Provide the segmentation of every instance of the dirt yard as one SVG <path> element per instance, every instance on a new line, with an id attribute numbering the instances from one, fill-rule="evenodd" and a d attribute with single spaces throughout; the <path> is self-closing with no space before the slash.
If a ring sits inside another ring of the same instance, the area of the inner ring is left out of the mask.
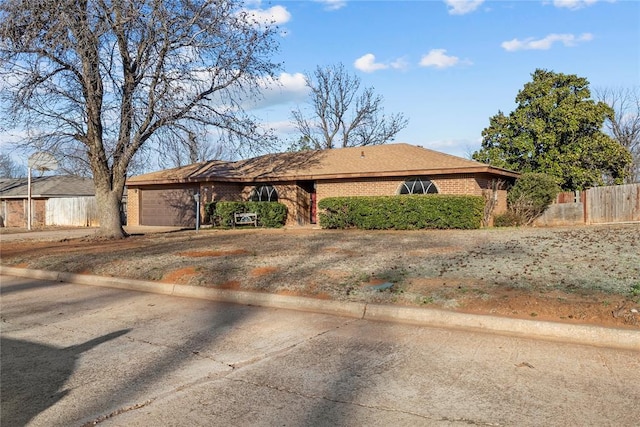
<path id="1" fill-rule="evenodd" d="M 186 285 L 307 296 L 316 298 L 428 307 L 465 312 L 534 319 L 640 329 L 640 224 L 559 228 L 492 229 L 468 231 L 341 231 L 310 229 L 265 230 L 261 229 L 183 231 L 172 233 L 139 235 L 120 241 L 96 241 L 88 238 L 53 241 L 3 241 L 0 250 L 2 264 L 14 266 L 168 282 Z"/>

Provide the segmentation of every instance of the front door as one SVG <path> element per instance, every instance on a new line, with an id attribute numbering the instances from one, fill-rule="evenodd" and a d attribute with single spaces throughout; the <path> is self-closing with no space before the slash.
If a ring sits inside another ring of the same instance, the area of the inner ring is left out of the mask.
<path id="1" fill-rule="evenodd" d="M 316 181 L 298 181 L 297 184 L 302 191 L 303 189 L 305 200 L 300 200 L 298 205 L 300 214 L 304 216 L 304 220 L 298 219 L 299 223 L 303 224 L 307 222 L 307 214 L 309 223 L 316 224 L 317 220 L 317 208 Z"/>

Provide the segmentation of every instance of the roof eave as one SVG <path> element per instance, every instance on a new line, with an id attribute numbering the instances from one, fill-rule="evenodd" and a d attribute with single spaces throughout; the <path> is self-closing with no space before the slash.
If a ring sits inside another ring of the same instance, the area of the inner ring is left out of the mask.
<path id="1" fill-rule="evenodd" d="M 367 178 L 386 177 L 413 176 L 436 176 L 462 174 L 475 174 L 482 173 L 507 177 L 512 178 L 520 177 L 519 173 L 489 166 L 472 166 L 474 167 L 430 169 L 391 171 L 363 172 L 330 174 L 315 174 L 282 176 L 264 176 L 251 179 L 249 181 L 253 182 L 269 180 L 276 181 L 320 180 L 341 179 Z"/>
<path id="2" fill-rule="evenodd" d="M 127 186 L 131 187 L 151 185 L 182 184 L 192 184 L 212 182 L 252 183 L 269 181 L 272 182 L 318 180 L 345 179 L 385 177 L 410 176 L 414 175 L 437 176 L 459 174 L 472 174 L 483 173 L 502 176 L 512 178 L 518 178 L 520 174 L 509 170 L 488 166 L 475 166 L 460 168 L 422 169 L 414 170 L 363 172 L 328 174 L 271 175 L 266 175 L 246 177 L 235 177 L 209 176 L 182 178 L 145 180 L 127 181 Z"/>

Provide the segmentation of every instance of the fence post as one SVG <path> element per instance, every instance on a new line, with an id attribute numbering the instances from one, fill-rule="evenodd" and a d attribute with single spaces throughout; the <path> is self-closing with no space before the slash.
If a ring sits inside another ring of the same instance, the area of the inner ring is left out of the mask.
<path id="1" fill-rule="evenodd" d="M 589 195 L 590 189 L 586 189 L 588 190 L 583 191 L 584 197 L 583 207 L 584 211 L 584 221 L 586 225 L 589 225 L 590 221 L 589 213 L 590 205 L 589 207 L 590 202 L 590 198 Z"/>

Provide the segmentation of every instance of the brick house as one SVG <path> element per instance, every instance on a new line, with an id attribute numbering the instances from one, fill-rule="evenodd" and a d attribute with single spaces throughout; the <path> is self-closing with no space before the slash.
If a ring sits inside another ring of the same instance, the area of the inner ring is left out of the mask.
<path id="1" fill-rule="evenodd" d="M 57 175 L 32 178 L 31 189 L 32 227 L 39 227 L 53 225 L 92 226 L 97 224 L 94 182 L 91 178 Z M 27 227 L 28 211 L 28 178 L 0 178 L 0 227 Z"/>
<path id="2" fill-rule="evenodd" d="M 195 194 L 199 194 L 202 206 L 211 201 L 239 201 L 243 200 L 278 201 L 286 205 L 288 210 L 287 225 L 315 224 L 317 217 L 317 203 L 324 198 L 339 196 L 368 196 L 435 193 L 463 195 L 481 195 L 497 180 L 512 183 L 519 175 L 515 172 L 408 144 L 399 143 L 383 145 L 312 151 L 271 154 L 235 162 L 228 162 L 215 160 L 136 176 L 127 180 L 128 194 L 128 225 L 154 225 L 195 226 Z M 497 191 L 496 213 L 506 211 L 506 191 Z"/>

